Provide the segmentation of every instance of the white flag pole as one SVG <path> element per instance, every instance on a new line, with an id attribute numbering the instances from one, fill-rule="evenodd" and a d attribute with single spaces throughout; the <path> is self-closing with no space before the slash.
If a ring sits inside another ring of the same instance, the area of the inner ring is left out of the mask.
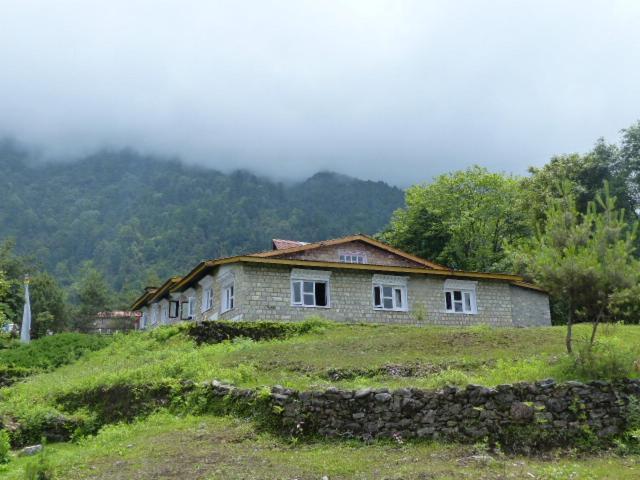
<path id="1" fill-rule="evenodd" d="M 29 278 L 27 274 L 24 281 L 25 289 L 25 300 L 23 312 L 23 316 L 21 328 L 21 336 L 20 341 L 23 343 L 30 343 L 31 316 L 31 312 L 29 290 Z"/>

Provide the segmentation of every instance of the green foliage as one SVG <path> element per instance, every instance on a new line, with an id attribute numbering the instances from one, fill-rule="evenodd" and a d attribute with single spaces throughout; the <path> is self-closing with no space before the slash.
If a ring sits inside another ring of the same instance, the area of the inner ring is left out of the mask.
<path id="1" fill-rule="evenodd" d="M 264 321 L 253 322 L 231 321 L 216 321 L 204 322 L 197 324 L 192 324 L 188 330 L 189 335 L 193 337 L 198 343 L 216 343 L 241 337 L 247 338 L 258 341 L 265 340 L 281 339 L 296 335 L 306 334 L 327 326 L 327 323 L 320 320 L 308 320 L 299 323 Z"/>
<path id="2" fill-rule="evenodd" d="M 0 180 L 0 189 L 3 193 L 3 209 L 0 218 L 0 239 L 11 237 L 17 240 L 18 252 L 33 254 L 65 287 L 75 282 L 85 261 L 93 259 L 93 267 L 102 272 L 111 287 L 121 294 L 116 300 L 117 307 L 127 305 L 148 281 L 161 280 L 189 269 L 203 259 L 269 249 L 271 238 L 289 238 L 310 241 L 327 239 L 358 232 L 374 234 L 386 224 L 392 212 L 403 204 L 403 192 L 382 182 L 363 181 L 331 173 L 319 173 L 303 182 L 287 185 L 242 171 L 227 174 L 155 157 L 144 157 L 130 151 L 104 151 L 73 163 L 33 164 L 27 155 L 9 144 L 0 145 L 0 165 L 4 174 Z"/>
<path id="3" fill-rule="evenodd" d="M 0 429 L 0 464 L 9 462 L 10 458 L 10 452 L 11 448 L 9 435 L 7 431 L 3 429 Z"/>
<path id="4" fill-rule="evenodd" d="M 113 301 L 114 295 L 101 272 L 95 268 L 91 262 L 87 261 L 84 264 L 80 273 L 79 278 L 74 287 L 76 294 L 76 301 L 77 307 L 75 325 L 76 328 L 87 328 L 90 321 L 98 312 L 110 310 Z"/>
<path id="5" fill-rule="evenodd" d="M 563 361 L 561 367 L 565 376 L 569 378 L 588 380 L 592 379 L 613 380 L 628 378 L 634 376 L 634 364 L 640 357 L 640 353 L 637 346 L 630 344 L 621 338 L 611 337 L 603 337 L 593 344 L 587 341 L 581 342 L 575 356 L 568 356 Z"/>
<path id="6" fill-rule="evenodd" d="M 0 367 L 4 366 L 43 370 L 49 370 L 74 361 L 89 352 L 101 349 L 110 343 L 111 339 L 105 336 L 74 333 L 65 333 L 45 337 L 35 340 L 25 345 L 21 344 L 9 349 L 0 350 Z"/>
<path id="7" fill-rule="evenodd" d="M 585 214 L 577 210 L 574 196 L 567 182 L 560 185 L 562 196 L 552 200 L 547 210 L 544 230 L 540 229 L 535 237 L 522 241 L 510 251 L 513 262 L 522 271 L 550 293 L 555 302 L 564 306 L 568 328 L 567 347 L 571 352 L 571 326 L 574 321 L 591 321 L 594 326 L 591 342 L 595 339 L 597 325 L 601 322 L 611 320 L 613 315 L 611 302 L 614 293 L 637 286 L 640 275 L 640 261 L 634 256 L 637 226 L 637 222 L 630 224 L 625 220 L 624 211 L 616 209 L 615 198 L 611 197 L 606 183 L 603 196 L 598 194 L 595 202 L 589 202 Z"/>
<path id="8" fill-rule="evenodd" d="M 520 179 L 496 173 L 491 173 L 477 166 L 465 170 L 439 176 L 430 184 L 417 185 L 408 189 L 406 195 L 406 207 L 395 212 L 387 230 L 382 234 L 382 238 L 397 247 L 423 257 L 437 261 L 456 269 L 488 271 L 498 270 L 503 267 L 505 243 L 519 239 L 531 233 L 529 221 L 526 212 L 526 198 L 522 191 Z"/>
<path id="9" fill-rule="evenodd" d="M 41 452 L 37 454 L 36 458 L 29 462 L 25 467 L 24 476 L 24 480 L 52 480 L 56 479 L 53 467 L 47 456 L 46 450 L 48 449 L 44 448 Z"/>
<path id="10" fill-rule="evenodd" d="M 59 332 L 65 329 L 68 325 L 70 317 L 66 295 L 53 276 L 45 272 L 40 272 L 30 277 L 30 292 L 31 308 L 33 313 L 32 334 L 32 338 L 42 337 L 49 332 Z"/>
<path id="11" fill-rule="evenodd" d="M 640 399 L 633 397 L 631 397 L 628 404 L 626 406 L 626 418 L 627 422 L 625 431 L 621 438 L 616 441 L 618 452 L 625 455 L 636 454 L 640 454 Z"/>

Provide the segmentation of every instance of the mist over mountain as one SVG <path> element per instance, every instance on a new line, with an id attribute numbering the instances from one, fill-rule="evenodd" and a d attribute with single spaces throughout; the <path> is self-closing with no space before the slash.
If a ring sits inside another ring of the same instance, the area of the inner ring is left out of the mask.
<path id="1" fill-rule="evenodd" d="M 103 151 L 69 162 L 39 163 L 26 152 L 8 142 L 0 145 L 0 164 L 3 174 L 0 180 L 0 240 L 14 237 L 18 253 L 32 255 L 63 283 L 70 283 L 85 261 L 91 260 L 118 290 L 135 290 L 151 279 L 162 279 L 170 275 L 183 274 L 200 260 L 260 250 L 269 249 L 271 238 L 287 238 L 310 241 L 336 237 L 357 232 L 373 234 L 386 225 L 392 212 L 404 204 L 403 191 L 382 182 L 365 181 L 331 172 L 320 172 L 301 182 L 287 184 L 242 171 L 227 174 L 213 169 L 186 165 L 178 161 L 141 155 L 132 151 Z"/>

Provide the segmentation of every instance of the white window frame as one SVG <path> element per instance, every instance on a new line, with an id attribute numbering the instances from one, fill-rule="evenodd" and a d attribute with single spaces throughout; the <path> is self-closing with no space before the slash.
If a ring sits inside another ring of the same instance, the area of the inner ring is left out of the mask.
<path id="1" fill-rule="evenodd" d="M 195 296 L 189 296 L 187 301 L 188 305 L 188 320 L 191 320 L 195 318 L 195 306 L 196 300 Z"/>
<path id="2" fill-rule="evenodd" d="M 235 283 L 236 282 L 232 281 L 225 284 L 222 288 L 221 313 L 224 313 L 234 309 L 235 307 Z"/>
<path id="3" fill-rule="evenodd" d="M 339 261 L 342 263 L 365 264 L 367 263 L 367 258 L 366 254 L 362 252 L 340 251 L 339 254 Z"/>
<path id="4" fill-rule="evenodd" d="M 210 285 L 203 289 L 202 298 L 202 303 L 201 310 L 203 313 L 213 308 L 214 304 L 214 296 L 213 287 Z"/>
<path id="5" fill-rule="evenodd" d="M 158 324 L 158 305 L 154 303 L 151 307 L 151 326 L 154 326 Z"/>
<path id="6" fill-rule="evenodd" d="M 462 315 L 473 315 L 477 314 L 477 297 L 476 288 L 477 282 L 458 280 L 446 280 L 444 287 L 444 309 L 446 313 Z M 456 312 L 456 307 L 457 303 L 461 306 L 462 310 Z M 456 292 L 460 294 L 460 299 L 456 301 L 455 296 Z M 447 303 L 447 299 L 448 295 L 450 299 L 450 309 Z"/>
<path id="7" fill-rule="evenodd" d="M 168 301 L 164 300 L 163 300 L 160 305 L 160 324 L 165 325 L 169 323 L 169 305 Z"/>
<path id="8" fill-rule="evenodd" d="M 295 307 L 314 308 L 319 308 L 326 309 L 331 308 L 331 285 L 330 278 L 331 272 L 318 270 L 292 269 L 290 286 L 291 298 L 291 305 Z M 316 293 L 316 283 L 325 283 L 325 295 L 326 305 L 317 305 Z M 313 295 L 313 305 L 307 305 L 304 301 L 305 296 Z M 312 291 L 304 293 L 304 283 L 312 283 Z M 300 290 L 300 297 L 299 301 L 295 299 L 295 294 L 296 284 Z"/>
<path id="9" fill-rule="evenodd" d="M 178 319 L 180 316 L 180 302 L 177 300 L 170 300 L 169 303 L 169 319 Z"/>
<path id="10" fill-rule="evenodd" d="M 391 311 L 408 311 L 407 298 L 407 290 L 406 286 L 390 285 L 389 284 L 375 283 L 372 288 L 372 298 L 374 310 Z M 376 288 L 380 288 L 380 304 L 376 306 L 375 299 L 375 292 Z M 384 307 L 385 299 L 390 299 L 392 303 L 392 307 L 390 308 Z M 384 289 L 390 289 L 392 293 L 390 297 L 384 295 Z M 400 296 L 400 305 L 398 305 L 397 298 L 398 293 Z"/>

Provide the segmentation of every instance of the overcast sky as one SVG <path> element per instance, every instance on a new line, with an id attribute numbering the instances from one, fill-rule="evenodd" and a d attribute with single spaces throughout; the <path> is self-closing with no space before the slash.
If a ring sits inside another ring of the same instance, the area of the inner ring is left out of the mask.
<path id="1" fill-rule="evenodd" d="M 0 136 L 11 136 L 36 147 L 51 158 L 71 158 L 104 147 L 133 147 L 143 152 L 171 155 L 224 170 L 245 168 L 280 178 L 300 178 L 325 168 L 368 179 L 382 179 L 402 186 L 430 179 L 433 175 L 477 163 L 492 169 L 524 174 L 527 166 L 544 164 L 552 154 L 588 150 L 599 136 L 616 141 L 619 130 L 640 119 L 640 1 L 586 0 L 479 1 L 323 0 L 256 1 L 70 0 L 0 0 Z"/>

